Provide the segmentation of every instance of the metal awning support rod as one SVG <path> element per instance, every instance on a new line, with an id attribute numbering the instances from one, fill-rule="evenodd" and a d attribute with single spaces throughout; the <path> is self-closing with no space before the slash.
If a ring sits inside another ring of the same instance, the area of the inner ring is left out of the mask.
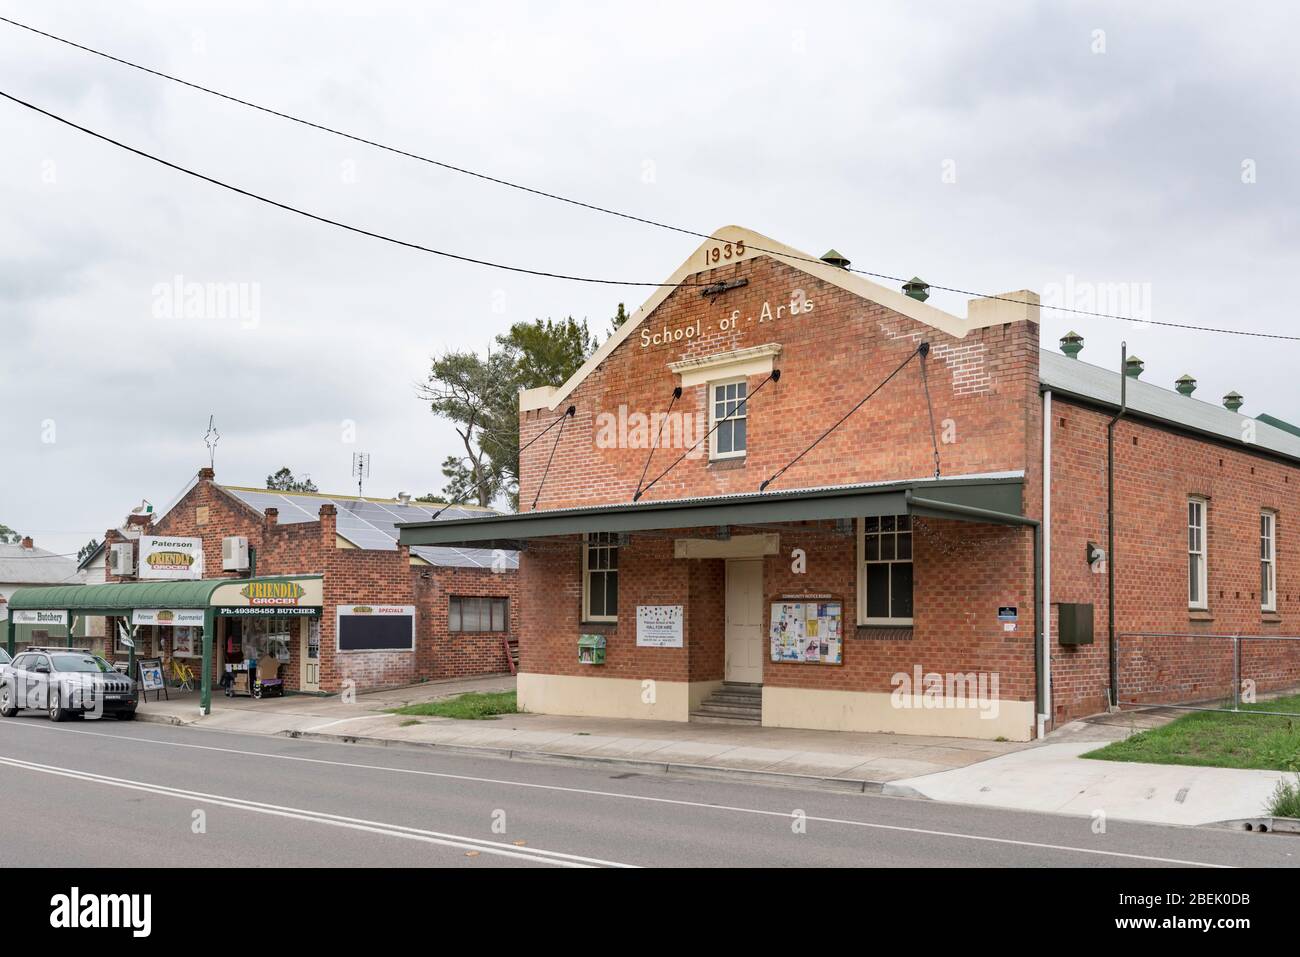
<path id="1" fill-rule="evenodd" d="M 560 420 L 561 424 L 554 443 L 535 496 L 532 505 L 532 510 L 536 510 L 537 505 L 556 452 L 563 433 L 565 422 L 576 413 L 576 406 L 570 405 Z"/>
<path id="2" fill-rule="evenodd" d="M 632 500 L 636 501 L 639 497 L 655 450 L 659 444 L 664 426 L 676 401 L 682 394 L 682 387 L 678 386 L 674 388 L 667 410 L 660 421 L 659 429 L 647 457 Z"/>
<path id="3" fill-rule="evenodd" d="M 745 396 L 730 413 L 718 420 L 706 434 L 689 449 L 684 452 L 671 464 L 653 480 L 638 491 L 633 498 L 634 503 L 647 491 L 711 437 L 714 432 L 725 422 L 730 420 L 747 406 L 748 401 L 770 382 L 778 382 L 782 372 L 778 369 L 774 369 L 754 390 Z"/>
<path id="4" fill-rule="evenodd" d="M 838 420 L 789 462 L 763 481 L 759 487 L 760 492 L 765 491 L 768 486 L 799 461 L 809 452 L 841 425 L 872 398 L 887 384 L 914 358 L 919 355 L 923 358 L 929 353 L 929 343 L 923 341 L 892 372 Z"/>

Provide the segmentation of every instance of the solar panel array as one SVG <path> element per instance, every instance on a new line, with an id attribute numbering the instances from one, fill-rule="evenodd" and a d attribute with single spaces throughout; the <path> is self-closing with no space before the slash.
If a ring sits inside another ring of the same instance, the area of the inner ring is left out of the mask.
<path id="1" fill-rule="evenodd" d="M 332 503 L 337 510 L 337 533 L 359 548 L 396 551 L 398 543 L 397 523 L 429 521 L 442 506 L 429 503 L 378 502 L 357 498 L 338 498 L 322 495 L 282 494 L 272 490 L 250 490 L 228 487 L 224 489 L 261 513 L 271 507 L 278 509 L 278 523 L 287 524 L 318 521 L 320 506 Z M 495 552 L 488 549 L 473 549 L 444 546 L 411 546 L 410 553 L 434 565 L 447 567 L 492 568 Z M 450 506 L 438 516 L 439 520 L 482 516 L 484 511 Z M 516 552 L 504 552 L 506 568 L 517 568 L 518 558 Z"/>

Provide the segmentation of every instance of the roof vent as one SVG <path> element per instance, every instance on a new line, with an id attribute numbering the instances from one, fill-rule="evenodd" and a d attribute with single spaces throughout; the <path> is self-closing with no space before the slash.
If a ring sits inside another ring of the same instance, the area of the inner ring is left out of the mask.
<path id="1" fill-rule="evenodd" d="M 907 296 L 922 302 L 925 302 L 929 297 L 930 285 L 918 277 L 914 276 L 911 280 L 903 284 L 902 289 Z"/>
<path id="2" fill-rule="evenodd" d="M 825 253 L 821 258 L 822 261 L 839 268 L 847 269 L 850 265 L 850 261 L 833 248 Z"/>
<path id="3" fill-rule="evenodd" d="M 1125 368 L 1125 375 L 1136 379 L 1141 375 L 1144 370 L 1144 361 L 1135 355 L 1127 357 Z"/>
<path id="4" fill-rule="evenodd" d="M 411 500 L 411 494 L 404 492 L 399 492 L 397 495 L 397 500 L 403 505 L 409 505 Z"/>
<path id="5" fill-rule="evenodd" d="M 1197 380 L 1192 377 L 1188 374 L 1184 374 L 1175 381 L 1175 388 L 1180 395 L 1191 397 L 1197 386 Z"/>
<path id="6" fill-rule="evenodd" d="M 1230 392 L 1223 397 L 1223 404 L 1229 411 L 1236 412 L 1241 408 L 1244 403 L 1244 398 L 1234 390 Z"/>
<path id="7" fill-rule="evenodd" d="M 1061 337 L 1060 342 L 1061 351 L 1069 358 L 1076 359 L 1084 344 L 1084 338 L 1076 332 L 1071 330 Z"/>

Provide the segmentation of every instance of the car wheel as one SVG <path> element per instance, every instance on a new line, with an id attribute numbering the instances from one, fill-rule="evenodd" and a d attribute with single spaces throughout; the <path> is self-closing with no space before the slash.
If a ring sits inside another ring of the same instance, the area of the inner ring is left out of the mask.
<path id="1" fill-rule="evenodd" d="M 64 708 L 59 701 L 57 694 L 55 694 L 50 703 L 48 711 L 50 720 L 54 722 L 63 722 L 69 715 L 68 709 Z"/>
<path id="2" fill-rule="evenodd" d="M 7 718 L 13 717 L 17 715 L 19 709 L 11 704 L 11 690 L 6 686 L 0 693 L 0 716 Z"/>
<path id="3" fill-rule="evenodd" d="M 118 712 L 116 716 L 120 720 L 128 721 L 136 719 L 136 712 L 135 708 L 130 710 L 122 711 Z"/>

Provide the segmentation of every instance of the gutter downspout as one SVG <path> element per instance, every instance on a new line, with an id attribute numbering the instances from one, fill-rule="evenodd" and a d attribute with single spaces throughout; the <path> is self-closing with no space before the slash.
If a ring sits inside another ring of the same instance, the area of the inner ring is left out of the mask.
<path id="1" fill-rule="evenodd" d="M 1115 569 L 1114 475 L 1114 429 L 1127 410 L 1127 373 L 1126 369 L 1127 351 L 1126 342 L 1121 342 L 1121 383 L 1120 408 L 1107 424 L 1107 553 L 1106 557 L 1108 582 L 1108 651 L 1110 704 L 1112 709 L 1118 709 L 1119 676 L 1118 671 L 1118 650 L 1116 632 Z"/>
<path id="2" fill-rule="evenodd" d="M 912 490 L 908 489 L 904 495 L 909 511 L 913 506 L 938 512 L 964 516 L 972 520 L 1005 525 L 1030 526 L 1033 530 L 1034 582 L 1034 603 L 1036 624 L 1034 648 L 1035 654 L 1036 694 L 1035 699 L 1036 713 L 1043 714 L 1047 706 L 1045 698 L 1046 678 L 1044 671 L 1044 620 L 1037 610 L 1042 607 L 1044 599 L 1043 580 L 1043 535 L 1042 523 L 1036 519 L 981 508 L 919 498 L 915 497 Z"/>
<path id="3" fill-rule="evenodd" d="M 1040 612 L 1042 625 L 1041 632 L 1043 644 L 1042 657 L 1042 678 L 1044 707 L 1039 709 L 1038 734 L 1040 740 L 1045 734 L 1047 722 L 1052 721 L 1051 654 L 1050 600 L 1051 590 L 1051 575 L 1052 435 L 1052 393 L 1050 389 L 1043 394 L 1043 464 L 1042 523 L 1043 581 Z"/>

